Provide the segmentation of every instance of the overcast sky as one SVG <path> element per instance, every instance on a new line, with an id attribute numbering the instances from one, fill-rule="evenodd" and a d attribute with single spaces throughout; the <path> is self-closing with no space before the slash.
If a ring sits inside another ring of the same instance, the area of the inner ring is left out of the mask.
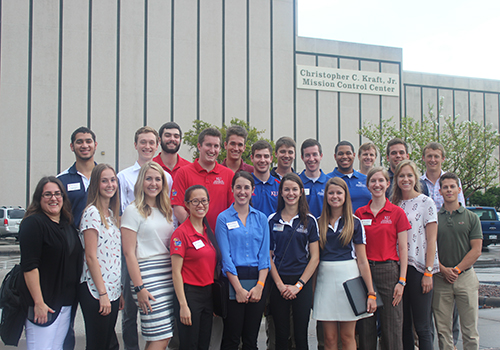
<path id="1" fill-rule="evenodd" d="M 443 74 L 500 80 L 500 0 L 424 0 L 416 1 L 392 0 L 298 0 L 298 34 L 301 36 L 403 48 L 403 70 L 410 71 Z"/>

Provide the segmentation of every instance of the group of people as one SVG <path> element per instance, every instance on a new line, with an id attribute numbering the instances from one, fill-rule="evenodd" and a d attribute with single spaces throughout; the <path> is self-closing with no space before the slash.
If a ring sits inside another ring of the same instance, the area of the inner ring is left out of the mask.
<path id="1" fill-rule="evenodd" d="M 95 164 L 96 134 L 83 126 L 72 133 L 70 146 L 77 162 L 56 177 L 41 178 L 20 228 L 21 266 L 24 273 L 23 298 L 27 306 L 26 333 L 28 349 L 73 349 L 75 343 L 73 325 L 78 303 L 84 316 L 87 349 L 119 349 L 114 326 L 121 308 L 123 341 L 126 350 L 138 350 L 137 311 L 147 349 L 255 349 L 263 314 L 267 315 L 268 349 L 287 349 L 292 341 L 297 349 L 307 349 L 309 317 L 316 318 L 320 344 L 326 349 L 356 349 L 356 328 L 361 349 L 377 349 L 379 330 L 382 349 L 414 349 L 413 328 L 421 349 L 432 349 L 432 312 L 435 319 L 440 349 L 453 349 L 451 322 L 455 300 L 460 318 L 465 349 L 477 349 L 477 280 L 472 265 L 480 255 L 482 234 L 477 216 L 465 209 L 458 177 L 441 169 L 446 153 L 439 143 L 429 143 L 423 155 L 427 170 L 423 177 L 408 156 L 407 144 L 401 139 L 390 140 L 386 152 L 390 170 L 375 166 L 377 150 L 373 143 L 362 144 L 359 151 L 360 171 L 354 170 L 355 148 L 349 141 L 341 141 L 333 150 L 337 167 L 326 175 L 321 169 L 322 149 L 318 140 L 306 139 L 300 147 L 305 170 L 296 175 L 292 167 L 295 160 L 295 140 L 285 136 L 276 141 L 275 151 L 267 141 L 259 140 L 250 148 L 253 166 L 243 163 L 242 155 L 246 147 L 247 131 L 239 126 L 228 127 L 224 144 L 228 156 L 222 164 L 216 163 L 222 144 L 220 131 L 209 127 L 198 136 L 199 157 L 192 163 L 178 155 L 183 133 L 175 122 L 167 122 L 158 131 L 146 126 L 136 131 L 134 142 L 138 155 L 136 163 L 118 173 L 108 164 Z M 342 283 L 361 276 L 368 291 L 365 314 L 356 315 L 350 305 Z M 226 318 L 213 317 L 213 279 L 220 276 L 229 286 Z M 377 309 L 377 299 L 381 299 L 384 305 Z M 277 165 L 271 169 L 274 155 Z"/>

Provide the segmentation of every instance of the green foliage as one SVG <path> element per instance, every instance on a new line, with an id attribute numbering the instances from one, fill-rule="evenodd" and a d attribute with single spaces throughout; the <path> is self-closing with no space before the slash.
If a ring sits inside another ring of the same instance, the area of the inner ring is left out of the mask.
<path id="1" fill-rule="evenodd" d="M 374 142 L 381 152 L 384 165 L 388 166 L 385 154 L 386 144 L 393 138 L 398 137 L 408 142 L 410 159 L 416 163 L 423 173 L 425 169 L 425 165 L 422 159 L 422 151 L 426 144 L 435 141 L 440 142 L 446 150 L 446 157 L 443 166 L 444 171 L 453 171 L 460 177 L 464 194 L 468 196 L 481 189 L 487 188 L 494 180 L 498 179 L 498 173 L 499 161 L 493 154 L 500 144 L 500 134 L 489 124 L 485 126 L 475 121 L 459 121 L 457 116 L 446 116 L 441 115 L 443 100 L 441 98 L 438 115 L 433 115 L 433 106 L 429 106 L 429 113 L 420 121 L 407 116 L 402 118 L 400 128 L 397 127 L 392 118 L 382 121 L 381 125 L 370 123 L 366 123 L 358 133 Z"/>
<path id="2" fill-rule="evenodd" d="M 264 134 L 265 130 L 258 130 L 254 127 L 250 127 L 245 121 L 235 118 L 234 117 L 231 121 L 229 126 L 224 125 L 222 127 L 218 127 L 206 122 L 199 120 L 193 121 L 193 128 L 184 133 L 183 138 L 183 142 L 190 147 L 190 151 L 194 149 L 193 156 L 193 160 L 199 157 L 199 152 L 197 148 L 198 135 L 205 129 L 210 127 L 218 129 L 222 135 L 222 147 L 226 138 L 226 130 L 230 126 L 237 125 L 244 127 L 248 133 L 246 149 L 242 156 L 243 161 L 248 164 L 252 164 L 250 157 L 252 145 L 257 141 L 263 139 L 260 135 Z M 220 164 L 226 157 L 226 151 L 223 146 L 217 159 Z M 268 139 L 264 139 L 267 141 L 274 147 L 274 142 Z"/>
<path id="3" fill-rule="evenodd" d="M 487 206 L 491 207 L 500 208 L 500 188 L 497 186 L 488 188 L 486 191 L 478 191 L 470 196 L 470 201 L 471 205 L 476 206 Z"/>

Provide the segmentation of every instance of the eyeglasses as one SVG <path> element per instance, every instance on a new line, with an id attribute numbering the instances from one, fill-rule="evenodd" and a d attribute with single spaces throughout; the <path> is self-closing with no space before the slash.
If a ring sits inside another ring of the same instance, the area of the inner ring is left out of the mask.
<path id="1" fill-rule="evenodd" d="M 42 194 L 42 197 L 49 200 L 54 196 L 57 200 L 58 199 L 62 197 L 62 193 L 60 192 L 56 192 L 52 193 L 50 192 L 46 192 Z"/>
<path id="2" fill-rule="evenodd" d="M 199 199 L 195 199 L 188 201 L 186 201 L 186 203 L 190 203 L 194 205 L 194 206 L 198 206 L 200 203 L 204 206 L 208 205 L 209 201 L 209 200 L 205 198 L 200 200 Z"/>

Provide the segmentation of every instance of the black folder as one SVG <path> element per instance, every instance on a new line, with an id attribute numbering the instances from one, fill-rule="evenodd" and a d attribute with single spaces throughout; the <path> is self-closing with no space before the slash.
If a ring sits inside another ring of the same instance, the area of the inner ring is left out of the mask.
<path id="1" fill-rule="evenodd" d="M 358 316 L 362 314 L 367 312 L 367 307 L 368 291 L 362 276 L 360 276 L 353 279 L 348 280 L 343 283 L 344 288 L 349 301 L 355 315 Z M 377 294 L 377 309 L 383 306 L 382 301 L 378 293 L 376 288 L 374 284 L 374 289 Z"/>

